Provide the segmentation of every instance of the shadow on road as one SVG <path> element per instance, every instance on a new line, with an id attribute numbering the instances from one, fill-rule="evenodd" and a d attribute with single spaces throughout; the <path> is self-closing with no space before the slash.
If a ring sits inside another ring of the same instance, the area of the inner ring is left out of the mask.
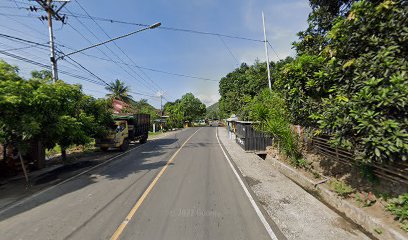
<path id="1" fill-rule="evenodd" d="M 46 190 L 35 195 L 10 208 L 3 210 L 0 214 L 0 221 L 1 221 L 30 210 L 47 203 L 55 199 L 60 198 L 67 194 L 74 192 L 98 182 L 99 177 L 110 180 L 123 179 L 131 175 L 141 171 L 147 171 L 134 180 L 107 203 L 108 205 L 134 185 L 146 174 L 150 171 L 161 168 L 166 164 L 168 159 L 176 150 L 179 146 L 177 138 L 165 138 L 163 139 L 158 139 L 150 143 L 143 145 L 136 149 L 127 153 L 113 161 L 79 177 Z M 59 175 L 67 171 L 80 168 L 91 167 L 94 163 L 88 161 L 84 161 L 58 168 L 50 172 L 35 180 L 34 184 L 41 184 L 49 182 L 59 178 Z"/>

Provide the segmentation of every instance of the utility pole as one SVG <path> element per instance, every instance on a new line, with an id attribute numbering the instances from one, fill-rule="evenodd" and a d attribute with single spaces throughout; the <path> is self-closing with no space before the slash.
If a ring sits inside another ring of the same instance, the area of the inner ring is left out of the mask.
<path id="1" fill-rule="evenodd" d="M 267 67 L 268 79 L 269 89 L 272 90 L 271 85 L 271 77 L 270 73 L 269 58 L 267 43 L 266 31 L 265 24 L 264 16 L 264 12 L 262 11 L 263 30 L 264 34 L 264 41 L 265 47 L 266 59 Z"/>
<path id="2" fill-rule="evenodd" d="M 48 16 L 48 26 L 49 30 L 50 46 L 50 57 L 52 68 L 52 74 L 53 82 L 55 83 L 58 79 L 57 62 L 55 58 L 55 49 L 53 32 L 52 23 L 52 4 L 51 6 L 52 0 L 47 0 L 47 4 L 48 8 L 47 10 Z"/>
<path id="3" fill-rule="evenodd" d="M 162 103 L 163 95 L 160 95 L 161 109 L 161 116 L 163 116 L 163 107 Z"/>
<path id="4" fill-rule="evenodd" d="M 164 93 L 161 91 L 158 92 L 158 93 L 160 97 L 160 103 L 161 109 L 160 107 L 161 118 L 163 115 L 163 106 L 162 102 L 163 96 Z"/>
<path id="5" fill-rule="evenodd" d="M 50 52 L 50 57 L 52 73 L 52 78 L 54 83 L 58 80 L 58 76 L 57 59 L 55 53 L 55 47 L 53 30 L 52 19 L 53 18 L 58 21 L 61 21 L 64 25 L 65 21 L 65 16 L 63 16 L 59 15 L 59 11 L 71 0 L 54 0 L 54 2 L 62 2 L 61 6 L 56 10 L 54 10 L 53 0 L 35 0 L 47 13 L 46 17 L 42 16 L 41 15 L 40 20 L 47 20 L 48 23 Z M 30 8 L 32 7 L 29 8 L 36 11 L 36 7 Z"/>

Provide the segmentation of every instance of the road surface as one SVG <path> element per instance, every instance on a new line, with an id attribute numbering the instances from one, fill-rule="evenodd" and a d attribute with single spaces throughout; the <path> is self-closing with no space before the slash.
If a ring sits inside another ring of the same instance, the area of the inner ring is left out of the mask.
<path id="1" fill-rule="evenodd" d="M 215 127 L 205 127 L 201 128 L 191 128 L 148 143 L 137 148 L 104 166 L 45 191 L 0 214 L 0 239 L 141 239 L 269 239 L 276 237 L 281 238 L 279 230 L 269 225 L 265 220 L 269 221 L 255 206 L 227 159 L 217 140 Z"/>

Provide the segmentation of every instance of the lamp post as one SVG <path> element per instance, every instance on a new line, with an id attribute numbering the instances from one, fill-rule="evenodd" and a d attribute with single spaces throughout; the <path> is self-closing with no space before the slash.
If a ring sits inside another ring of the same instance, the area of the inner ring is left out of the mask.
<path id="1" fill-rule="evenodd" d="M 156 28 L 162 25 L 160 24 L 162 23 L 158 22 L 142 29 L 137 30 L 124 35 L 119 36 L 106 41 L 89 46 L 72 52 L 58 57 L 57 60 L 59 59 L 63 59 L 64 57 L 72 55 L 89 49 L 105 44 L 122 38 L 127 37 L 134 34 L 147 30 Z"/>

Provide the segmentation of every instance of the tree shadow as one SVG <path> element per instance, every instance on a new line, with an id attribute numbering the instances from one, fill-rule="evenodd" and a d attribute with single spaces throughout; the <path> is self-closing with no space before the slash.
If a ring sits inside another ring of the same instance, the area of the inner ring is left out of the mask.
<path id="1" fill-rule="evenodd" d="M 136 174 L 142 171 L 146 171 L 139 177 L 111 200 L 108 204 L 114 201 L 128 189 L 135 184 L 146 174 L 150 171 L 160 168 L 167 164 L 168 159 L 179 147 L 178 139 L 174 138 L 165 138 L 163 139 L 158 139 L 150 143 L 139 146 L 135 149 L 131 150 L 118 158 L 101 166 L 94 170 L 66 182 L 63 182 L 56 186 L 38 193 L 14 206 L 7 208 L 0 213 L 0 221 L 1 221 L 30 210 L 70 193 L 74 192 L 98 182 L 97 176 L 105 177 L 109 181 L 117 179 L 123 179 L 132 174 Z M 67 172 L 92 167 L 102 162 L 83 161 L 55 169 L 48 173 L 42 175 L 34 181 L 34 184 L 43 184 L 54 181 Z"/>
<path id="2" fill-rule="evenodd" d="M 342 179 L 348 185 L 360 192 L 372 192 L 379 196 L 395 197 L 408 191 L 408 186 L 398 183 L 393 182 L 378 178 L 368 169 L 364 168 L 364 166 L 353 163 L 348 163 L 348 164 L 323 156 L 322 155 L 319 164 L 320 168 L 322 169 L 325 176 L 334 177 L 338 179 Z"/>

